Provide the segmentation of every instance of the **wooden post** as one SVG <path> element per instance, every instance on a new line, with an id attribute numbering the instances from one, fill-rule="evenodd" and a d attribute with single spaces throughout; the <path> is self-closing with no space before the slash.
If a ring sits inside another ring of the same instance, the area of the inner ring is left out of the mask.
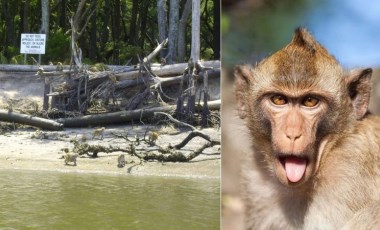
<path id="1" fill-rule="evenodd" d="M 209 93 L 208 92 L 208 72 L 206 69 L 204 72 L 203 81 L 204 85 L 203 94 L 203 103 L 201 119 L 202 127 L 207 127 L 208 125 L 208 120 L 210 113 L 208 106 Z"/>
<path id="2" fill-rule="evenodd" d="M 43 101 L 43 110 L 47 111 L 49 108 L 49 97 L 47 96 L 50 92 L 50 88 L 51 86 L 50 82 L 50 78 L 46 76 L 45 76 L 44 80 L 45 80 L 44 92 Z"/>

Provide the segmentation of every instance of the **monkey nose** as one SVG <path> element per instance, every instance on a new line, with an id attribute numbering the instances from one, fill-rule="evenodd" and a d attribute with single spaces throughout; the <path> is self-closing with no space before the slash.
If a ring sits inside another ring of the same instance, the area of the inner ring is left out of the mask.
<path id="1" fill-rule="evenodd" d="M 302 136 L 303 135 L 299 132 L 294 132 L 290 131 L 292 132 L 287 132 L 286 135 L 287 138 L 293 142 L 294 142 Z"/>

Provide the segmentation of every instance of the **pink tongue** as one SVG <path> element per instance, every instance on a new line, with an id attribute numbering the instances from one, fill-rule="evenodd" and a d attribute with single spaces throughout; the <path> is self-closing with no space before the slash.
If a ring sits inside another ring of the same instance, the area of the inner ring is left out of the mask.
<path id="1" fill-rule="evenodd" d="M 292 182 L 296 182 L 300 181 L 304 174 L 306 169 L 306 160 L 304 159 L 293 157 L 287 157 L 285 160 L 285 167 L 286 173 L 288 180 Z"/>

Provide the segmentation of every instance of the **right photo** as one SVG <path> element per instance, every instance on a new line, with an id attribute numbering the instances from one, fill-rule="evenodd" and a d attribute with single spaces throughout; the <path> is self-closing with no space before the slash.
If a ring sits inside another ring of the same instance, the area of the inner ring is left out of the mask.
<path id="1" fill-rule="evenodd" d="M 222 217 L 221 226 L 223 230 L 262 229 L 380 229 L 380 51 L 380 3 L 364 0 L 359 2 L 354 0 L 339 1 L 327 0 L 322 1 L 298 0 L 294 1 L 252 0 L 222 0 L 221 34 L 222 40 L 222 180 Z"/>

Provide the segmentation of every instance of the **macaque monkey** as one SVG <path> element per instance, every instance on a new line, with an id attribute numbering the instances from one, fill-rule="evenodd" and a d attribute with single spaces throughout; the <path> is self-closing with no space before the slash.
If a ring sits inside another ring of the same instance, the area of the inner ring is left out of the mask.
<path id="1" fill-rule="evenodd" d="M 160 62 L 162 66 L 167 64 L 167 62 L 166 58 L 160 58 Z"/>
<path id="2" fill-rule="evenodd" d="M 82 142 L 86 142 L 87 141 L 87 137 L 86 134 L 82 134 L 81 139 Z"/>
<path id="3" fill-rule="evenodd" d="M 372 69 L 361 69 L 345 72 L 336 59 L 303 28 L 297 28 L 290 44 L 254 66 L 242 65 L 235 68 L 235 85 L 238 115 L 244 119 L 252 141 L 252 152 L 245 156 L 244 165 L 242 170 L 245 210 L 245 224 L 248 229 L 380 229 L 380 118 L 368 113 L 368 106 L 370 97 Z"/>
<path id="4" fill-rule="evenodd" d="M 63 72 L 64 67 L 62 63 L 61 62 L 57 62 L 56 69 L 57 72 Z"/>
<path id="5" fill-rule="evenodd" d="M 158 132 L 154 132 L 152 130 L 149 134 L 148 141 L 149 143 L 154 144 L 155 144 L 160 134 Z"/>
<path id="6" fill-rule="evenodd" d="M 117 77 L 115 75 L 111 74 L 110 76 L 109 74 L 109 78 L 112 82 L 113 83 L 117 83 Z"/>
<path id="7" fill-rule="evenodd" d="M 125 165 L 125 155 L 124 154 L 120 154 L 118 157 L 118 165 L 116 165 L 120 168 L 124 167 Z"/>
<path id="8" fill-rule="evenodd" d="M 69 162 L 73 162 L 74 166 L 78 165 L 76 164 L 76 160 L 78 156 L 78 154 L 73 154 L 67 153 L 64 155 L 64 159 L 65 165 L 68 165 Z"/>
<path id="9" fill-rule="evenodd" d="M 92 139 L 93 139 L 98 136 L 102 139 L 103 139 L 104 132 L 106 128 L 104 127 L 100 127 L 102 128 L 98 128 L 93 131 L 92 135 Z"/>

